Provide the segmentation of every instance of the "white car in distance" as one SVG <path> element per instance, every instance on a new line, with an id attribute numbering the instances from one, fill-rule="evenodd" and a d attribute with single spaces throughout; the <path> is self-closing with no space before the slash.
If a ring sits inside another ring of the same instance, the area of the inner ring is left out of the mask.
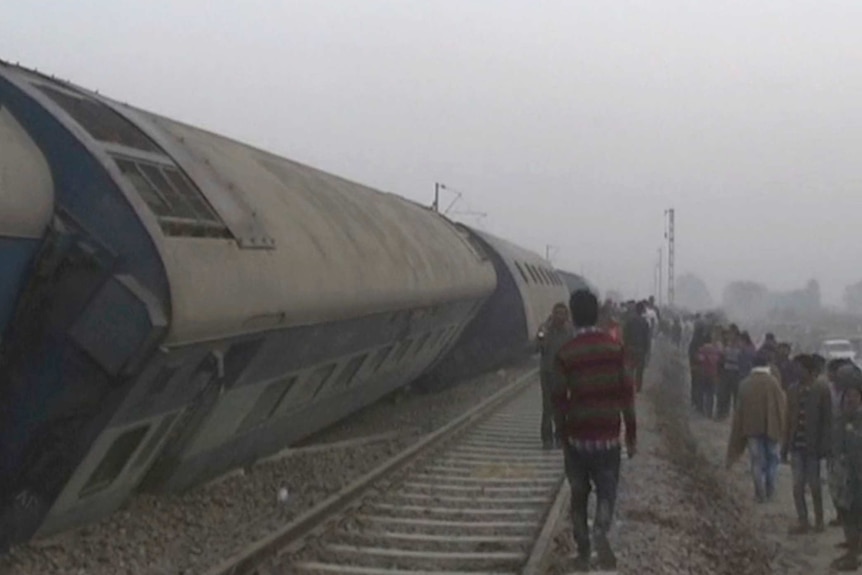
<path id="1" fill-rule="evenodd" d="M 821 345 L 820 354 L 828 360 L 837 359 L 848 359 L 855 362 L 857 353 L 849 340 L 843 339 L 831 339 L 823 341 Z"/>

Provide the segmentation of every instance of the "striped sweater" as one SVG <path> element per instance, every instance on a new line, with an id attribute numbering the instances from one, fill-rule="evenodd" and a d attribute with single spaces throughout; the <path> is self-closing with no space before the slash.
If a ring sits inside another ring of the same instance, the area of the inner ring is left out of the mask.
<path id="1" fill-rule="evenodd" d="M 623 347 L 605 332 L 595 328 L 577 330 L 575 337 L 562 347 L 557 354 L 557 368 L 564 377 L 566 384 L 564 388 L 556 392 L 554 399 L 556 409 L 565 415 L 565 437 L 572 446 L 590 449 L 614 447 L 619 445 L 622 419 L 625 421 L 626 440 L 634 442 L 636 438 L 636 423 L 633 385 L 625 365 Z"/>

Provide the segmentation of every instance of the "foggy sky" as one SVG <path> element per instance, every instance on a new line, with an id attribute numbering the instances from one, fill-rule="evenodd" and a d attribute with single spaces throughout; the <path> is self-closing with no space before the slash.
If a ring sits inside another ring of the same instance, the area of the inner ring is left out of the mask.
<path id="1" fill-rule="evenodd" d="M 703 2 L 659 0 L 602 2 L 485 0 L 317 0 L 265 1 L 185 0 L 153 2 L 9 0 L 0 19 L 0 58 L 34 67 L 143 108 L 216 131 L 371 186 L 430 204 L 435 180 L 464 193 L 453 210 L 488 212 L 480 226 L 543 254 L 547 243 L 556 247 L 555 265 L 585 274 L 601 287 L 644 296 L 653 290 L 653 271 L 663 239 L 663 210 L 672 206 L 677 210 L 677 274 L 692 272 L 704 277 L 716 300 L 727 280 L 753 279 L 776 289 L 800 288 L 809 277 L 819 278 L 826 301 L 839 302 L 844 286 L 862 278 L 862 242 L 857 241 L 862 179 L 862 2 L 742 1 Z M 475 217 L 455 214 L 467 224 L 477 224 Z"/>

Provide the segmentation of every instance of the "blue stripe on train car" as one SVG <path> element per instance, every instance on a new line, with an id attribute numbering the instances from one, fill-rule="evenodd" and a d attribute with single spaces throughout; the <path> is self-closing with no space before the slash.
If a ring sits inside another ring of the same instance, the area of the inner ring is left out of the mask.
<path id="1" fill-rule="evenodd" d="M 20 238 L 0 237 L 0 340 L 5 330 L 7 325 L 11 318 L 20 292 L 26 279 L 25 275 L 29 264 L 33 256 L 38 249 L 40 240 L 28 238 Z"/>

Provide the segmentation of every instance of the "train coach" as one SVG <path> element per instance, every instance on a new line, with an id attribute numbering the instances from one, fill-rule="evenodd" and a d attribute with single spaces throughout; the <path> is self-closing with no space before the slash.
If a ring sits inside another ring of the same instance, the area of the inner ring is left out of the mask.
<path id="1" fill-rule="evenodd" d="M 563 281 L 567 289 L 571 293 L 580 290 L 585 290 L 590 291 L 598 297 L 600 296 L 599 290 L 590 282 L 582 276 L 574 273 L 559 269 L 555 270 Z"/>
<path id="2" fill-rule="evenodd" d="M 76 86 L 0 62 L 0 438 L 0 543 L 53 533 L 114 511 L 140 485 L 156 491 L 181 489 L 269 453 L 326 426 L 412 380 L 447 353 L 497 286 L 496 260 L 475 234 L 426 208 L 213 134 L 116 102 Z"/>
<path id="3" fill-rule="evenodd" d="M 492 261 L 497 275 L 497 284 L 493 294 L 483 304 L 477 316 L 462 333 L 457 342 L 439 362 L 414 385 L 426 391 L 437 390 L 472 375 L 487 371 L 528 356 L 536 350 L 536 335 L 540 326 L 548 317 L 554 305 L 559 302 L 568 303 L 570 291 L 562 278 L 548 262 L 535 253 L 486 232 L 464 228 L 481 247 Z"/>

